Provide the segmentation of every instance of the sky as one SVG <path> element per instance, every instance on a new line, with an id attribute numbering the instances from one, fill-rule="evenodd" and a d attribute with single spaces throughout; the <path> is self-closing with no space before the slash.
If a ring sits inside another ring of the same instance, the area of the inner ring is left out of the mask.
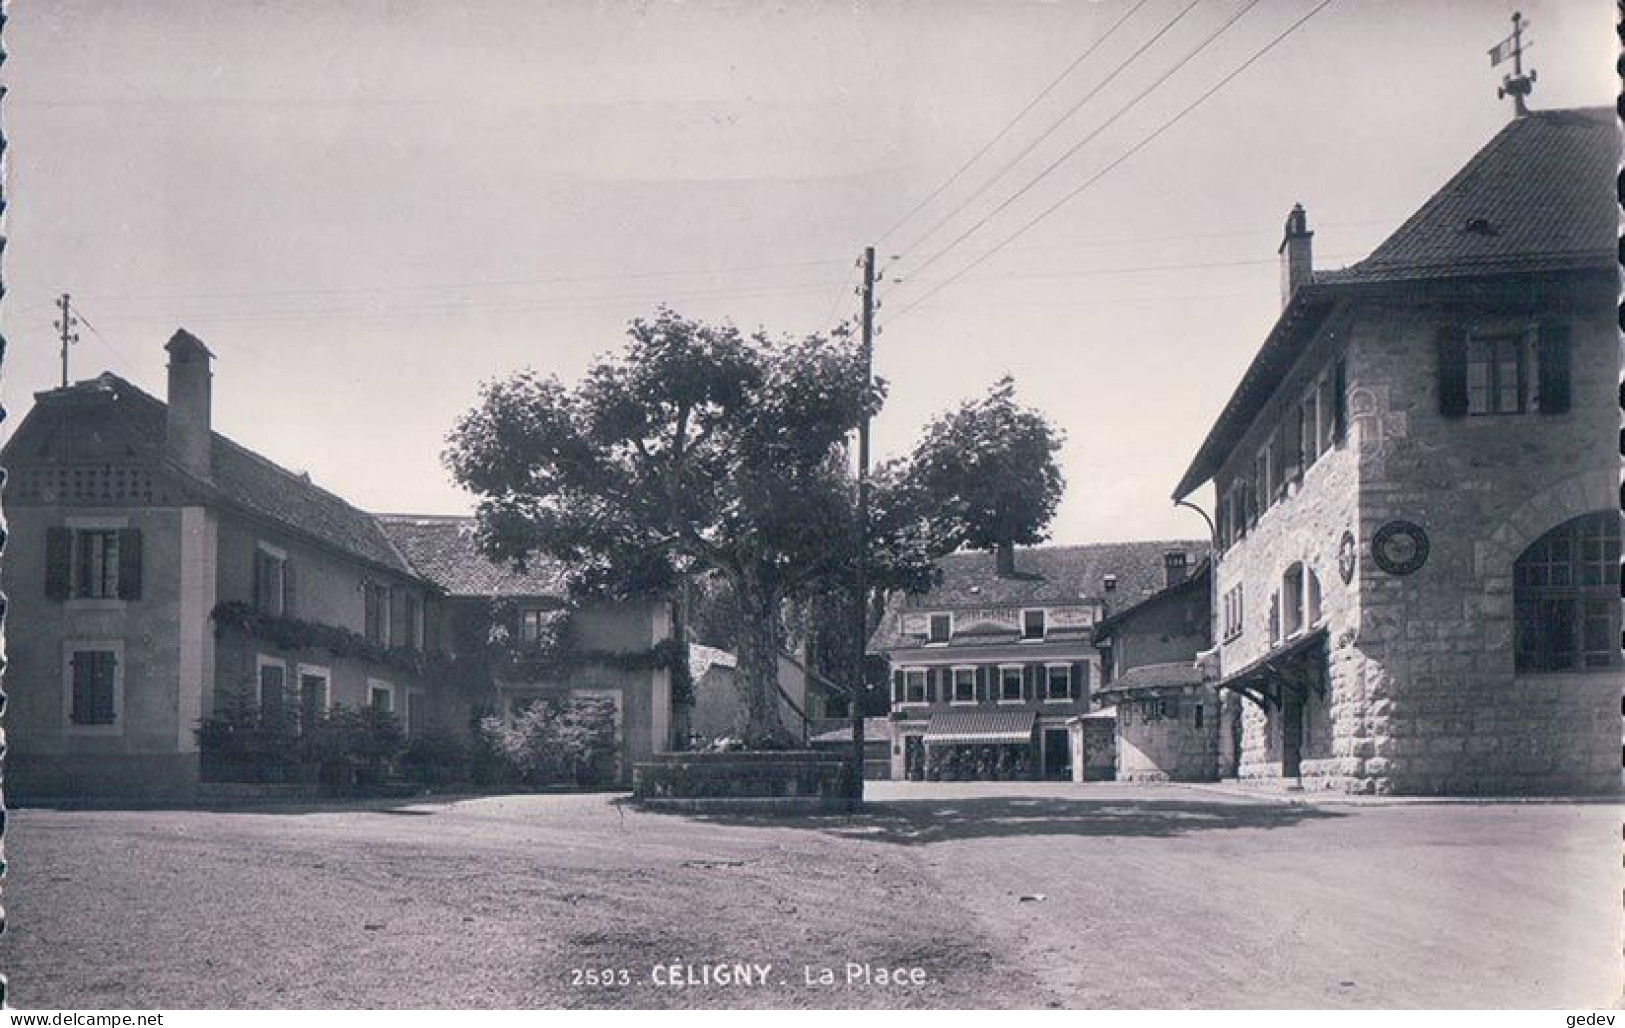
<path id="1" fill-rule="evenodd" d="M 1058 543 L 1205 536 L 1201 520 L 1167 498 L 1280 310 L 1277 246 L 1291 205 L 1307 207 L 1318 267 L 1343 267 L 1369 252 L 1511 118 L 1486 51 L 1507 34 L 1515 5 L 1527 16 L 1537 109 L 1613 103 L 1613 5 L 1597 0 L 1333 0 L 1225 83 L 1224 79 L 1319 5 L 1319 0 L 958 0 L 410 3 L 397 0 L 169 0 L 153 4 L 12 0 L 5 29 L 6 235 L 0 390 L 8 431 L 61 373 L 53 301 L 66 291 L 85 323 L 69 359 L 74 380 L 111 370 L 162 398 L 166 339 L 184 325 L 215 352 L 215 429 L 372 511 L 464 513 L 473 506 L 440 463 L 446 434 L 486 381 L 530 367 L 573 381 L 657 305 L 775 335 L 819 333 L 857 312 L 855 259 L 875 244 L 882 272 L 875 367 L 891 389 L 873 436 L 879 457 L 906 451 L 929 418 L 1012 373 L 1020 397 L 1065 430 L 1066 495 L 1050 531 Z"/>

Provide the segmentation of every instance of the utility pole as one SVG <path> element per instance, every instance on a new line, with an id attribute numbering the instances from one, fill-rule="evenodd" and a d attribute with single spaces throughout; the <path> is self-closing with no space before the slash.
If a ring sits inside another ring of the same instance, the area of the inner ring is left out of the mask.
<path id="1" fill-rule="evenodd" d="M 71 309 L 70 295 L 64 292 L 56 304 L 61 312 L 60 319 L 53 323 L 60 333 L 61 349 L 61 385 L 65 387 L 69 386 L 69 354 L 70 346 L 78 342 L 79 336 L 74 330 L 79 323 Z"/>
<path id="2" fill-rule="evenodd" d="M 852 683 L 850 697 L 853 746 L 853 774 L 851 808 L 854 813 L 862 807 L 865 787 L 865 727 L 862 701 L 865 693 L 865 679 L 868 609 L 869 505 L 870 419 L 866 412 L 860 422 L 858 432 L 857 564 L 855 577 L 856 649 L 855 679 Z M 872 387 L 875 256 L 874 246 L 865 247 L 863 258 L 861 349 L 865 394 Z"/>

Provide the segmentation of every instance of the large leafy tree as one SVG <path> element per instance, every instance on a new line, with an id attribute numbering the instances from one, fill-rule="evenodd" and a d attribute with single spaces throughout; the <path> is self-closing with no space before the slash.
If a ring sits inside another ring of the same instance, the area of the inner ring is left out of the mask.
<path id="1" fill-rule="evenodd" d="M 787 741 L 774 699 L 784 600 L 817 592 L 845 574 L 855 548 L 855 519 L 844 442 L 863 417 L 879 411 L 884 386 L 865 382 L 858 348 L 846 334 L 780 341 L 686 319 L 664 308 L 651 320 L 635 320 L 621 352 L 599 358 L 575 389 L 529 371 L 485 386 L 478 406 L 457 422 L 445 458 L 458 481 L 479 495 L 479 542 L 489 556 L 521 562 L 538 551 L 569 563 L 578 593 L 609 596 L 650 595 L 670 590 L 679 574 L 712 573 L 726 580 L 741 616 L 736 635 L 748 736 L 760 746 Z"/>
<path id="2" fill-rule="evenodd" d="M 846 441 L 864 418 L 879 412 L 885 383 L 866 382 L 859 349 L 848 333 L 779 340 L 691 320 L 663 308 L 652 320 L 633 320 L 623 349 L 598 359 L 574 389 L 530 371 L 485 386 L 478 406 L 456 423 L 445 458 L 458 481 L 479 495 L 479 542 L 487 556 L 519 562 L 538 552 L 566 562 L 579 594 L 613 597 L 671 594 L 680 578 L 711 580 L 728 599 L 750 742 L 765 746 L 788 741 L 776 701 L 777 662 L 792 601 L 824 623 L 855 611 L 856 516 Z M 1058 435 L 1038 413 L 1015 406 L 1013 384 L 1006 378 L 984 398 L 938 417 L 909 456 L 881 465 L 873 475 L 867 577 L 875 601 L 870 626 L 885 593 L 929 586 L 937 557 L 962 547 L 1038 541 L 1059 497 Z M 849 682 L 860 681 L 861 641 L 854 632 L 822 623 L 797 629 L 852 642 L 832 663 L 852 665 Z"/>
<path id="3" fill-rule="evenodd" d="M 894 491 L 903 509 L 902 522 L 916 517 L 922 526 L 914 530 L 926 538 L 930 547 L 989 549 L 998 551 L 1000 572 L 1010 574 L 1013 546 L 1039 544 L 1047 539 L 1047 529 L 1063 494 L 1065 482 L 1055 457 L 1063 443 L 1063 434 L 1038 410 L 1021 406 L 1016 400 L 1014 379 L 1006 375 L 981 398 L 965 402 L 933 419 L 909 457 L 886 469 L 886 478 L 902 485 Z"/>

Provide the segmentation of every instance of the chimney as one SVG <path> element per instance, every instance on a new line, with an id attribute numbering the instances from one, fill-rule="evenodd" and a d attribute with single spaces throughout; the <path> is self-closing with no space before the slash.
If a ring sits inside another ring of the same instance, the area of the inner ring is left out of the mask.
<path id="1" fill-rule="evenodd" d="M 1165 577 L 1165 587 L 1171 587 L 1185 580 L 1188 573 L 1188 560 L 1187 555 L 1184 551 L 1172 550 L 1165 553 L 1164 557 Z"/>
<path id="2" fill-rule="evenodd" d="M 1296 289 L 1313 281 L 1312 246 L 1313 231 L 1308 230 L 1306 214 L 1301 204 L 1295 204 L 1286 221 L 1283 240 L 1278 251 L 1280 258 L 1282 302 L 1283 309 L 1289 305 Z"/>
<path id="3" fill-rule="evenodd" d="M 1014 545 L 1010 542 L 1000 542 L 996 548 L 996 573 L 998 577 L 1013 577 L 1015 573 L 1015 562 Z"/>
<path id="4" fill-rule="evenodd" d="M 183 329 L 178 329 L 164 348 L 169 354 L 165 435 L 165 454 L 186 470 L 199 478 L 209 478 L 211 471 L 211 362 L 213 355 L 201 341 Z"/>

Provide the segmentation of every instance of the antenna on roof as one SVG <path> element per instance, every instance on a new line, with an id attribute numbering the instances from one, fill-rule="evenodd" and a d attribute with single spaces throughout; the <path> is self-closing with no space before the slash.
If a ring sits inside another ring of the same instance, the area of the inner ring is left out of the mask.
<path id="1" fill-rule="evenodd" d="M 69 384 L 69 351 L 71 346 L 79 341 L 78 333 L 74 330 L 80 322 L 71 307 L 70 294 L 64 293 L 56 303 L 61 313 L 60 319 L 53 322 L 53 326 L 59 330 L 61 345 L 61 365 L 62 387 L 66 388 Z"/>
<path id="2" fill-rule="evenodd" d="M 1510 96 L 1514 99 L 1516 117 L 1523 117 L 1529 113 L 1524 99 L 1532 93 L 1537 76 L 1536 70 L 1531 69 L 1526 76 L 1523 69 L 1522 54 L 1534 44 L 1523 44 L 1522 32 L 1528 23 L 1524 21 L 1520 12 L 1514 12 L 1512 16 L 1513 32 L 1488 51 L 1492 68 L 1500 64 L 1510 57 L 1514 63 L 1513 73 L 1504 76 L 1502 85 L 1497 90 L 1498 100 Z"/>

